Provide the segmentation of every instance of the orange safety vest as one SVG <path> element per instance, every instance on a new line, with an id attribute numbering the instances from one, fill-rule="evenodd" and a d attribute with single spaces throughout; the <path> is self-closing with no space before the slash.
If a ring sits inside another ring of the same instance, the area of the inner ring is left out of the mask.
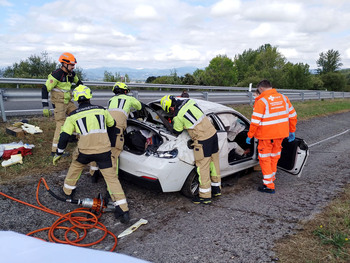
<path id="1" fill-rule="evenodd" d="M 250 138 L 254 137 L 261 140 L 266 139 L 270 139 L 285 138 L 289 136 L 289 132 L 295 132 L 296 129 L 297 117 L 296 111 L 290 102 L 287 96 L 284 95 L 277 92 L 276 89 L 271 89 L 265 91 L 261 94 L 255 99 L 254 108 L 251 120 L 250 128 L 248 133 L 248 137 Z"/>

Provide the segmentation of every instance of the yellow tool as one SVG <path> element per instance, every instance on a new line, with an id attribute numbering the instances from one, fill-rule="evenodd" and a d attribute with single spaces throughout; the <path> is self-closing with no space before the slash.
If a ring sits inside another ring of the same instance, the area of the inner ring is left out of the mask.
<path id="1" fill-rule="evenodd" d="M 120 238 L 130 234 L 136 230 L 137 228 L 143 224 L 147 224 L 149 222 L 146 220 L 141 218 L 138 222 L 135 223 L 131 226 L 125 230 L 120 234 L 119 233 L 118 238 Z"/>

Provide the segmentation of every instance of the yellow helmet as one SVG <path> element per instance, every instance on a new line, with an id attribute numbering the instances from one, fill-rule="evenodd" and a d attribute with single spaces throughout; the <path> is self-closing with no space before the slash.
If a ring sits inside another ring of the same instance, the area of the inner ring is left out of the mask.
<path id="1" fill-rule="evenodd" d="M 130 92 L 130 90 L 128 86 L 124 83 L 120 82 L 116 82 L 112 89 L 113 92 L 117 94 L 118 93 L 125 93 L 125 90 L 127 93 Z"/>
<path id="2" fill-rule="evenodd" d="M 161 106 L 164 111 L 169 112 L 170 110 L 171 105 L 172 107 L 173 98 L 175 98 L 171 95 L 165 95 L 160 101 Z"/>
<path id="3" fill-rule="evenodd" d="M 87 100 L 92 98 L 92 94 L 91 90 L 87 86 L 81 85 L 80 85 L 73 90 L 74 101 L 78 101 Z"/>

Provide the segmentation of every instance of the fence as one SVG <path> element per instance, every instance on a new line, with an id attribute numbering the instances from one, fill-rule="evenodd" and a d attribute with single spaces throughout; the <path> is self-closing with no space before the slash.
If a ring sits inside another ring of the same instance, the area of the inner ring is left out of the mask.
<path id="1" fill-rule="evenodd" d="M 126 83 L 132 90 L 132 95 L 145 103 L 158 99 L 167 94 L 180 95 L 183 90 L 187 90 L 192 98 L 202 99 L 228 105 L 239 104 L 253 104 L 254 100 L 252 92 L 252 86 L 246 87 L 231 87 L 209 86 L 183 85 L 157 84 L 137 83 Z M 16 85 L 16 88 L 6 88 L 0 89 L 0 108 L 3 121 L 6 121 L 6 113 L 20 114 L 22 108 L 28 108 L 30 102 L 37 103 L 41 102 L 41 89 L 37 88 L 19 88 L 23 85 L 37 85 L 40 87 L 45 84 L 46 79 L 32 79 L 10 78 L 0 78 L 0 84 L 11 85 Z M 280 92 L 288 96 L 291 101 L 298 101 L 343 98 L 350 98 L 350 92 L 340 92 L 313 90 L 299 90 L 279 89 Z M 109 89 L 92 89 L 94 101 L 106 102 L 113 94 L 111 90 L 115 83 L 113 82 L 91 81 L 84 81 L 84 85 L 91 87 L 105 87 Z M 38 108 L 30 109 L 31 112 L 42 112 L 41 106 L 35 106 Z M 21 103 L 16 102 L 27 102 L 25 106 Z M 9 109 L 5 111 L 5 103 Z M 14 102 L 10 106 L 9 102 Z M 26 109 L 26 112 L 30 110 Z"/>

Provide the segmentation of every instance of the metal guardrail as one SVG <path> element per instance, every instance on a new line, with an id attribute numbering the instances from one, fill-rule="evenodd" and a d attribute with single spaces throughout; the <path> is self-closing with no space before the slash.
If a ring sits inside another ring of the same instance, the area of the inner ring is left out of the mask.
<path id="1" fill-rule="evenodd" d="M 180 95 L 182 90 L 189 91 L 191 98 L 195 98 L 213 101 L 223 104 L 253 104 L 254 100 L 252 92 L 252 87 L 233 87 L 211 86 L 182 85 L 160 84 L 137 83 L 126 83 L 131 88 L 133 96 L 144 102 L 146 102 L 158 99 L 167 94 Z M 15 84 L 17 88 L 10 88 L 0 89 L 0 108 L 3 121 L 6 121 L 5 102 L 17 102 L 26 101 L 41 102 L 41 89 L 34 89 L 18 88 L 22 85 L 44 85 L 47 79 L 34 79 L 12 78 L 0 78 L 0 84 Z M 291 101 L 319 100 L 323 99 L 350 98 L 350 92 L 341 92 L 313 90 L 301 90 L 279 89 L 280 92 L 288 96 Z M 112 97 L 111 89 L 106 90 L 102 89 L 93 89 L 94 101 L 107 101 Z M 84 81 L 84 85 L 91 87 L 113 87 L 116 82 L 90 81 Z M 43 109 L 34 109 L 33 111 L 41 111 Z"/>

